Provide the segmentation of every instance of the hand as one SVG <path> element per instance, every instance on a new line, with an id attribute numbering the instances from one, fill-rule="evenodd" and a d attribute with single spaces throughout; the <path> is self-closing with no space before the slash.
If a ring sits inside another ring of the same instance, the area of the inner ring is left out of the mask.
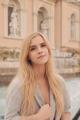
<path id="1" fill-rule="evenodd" d="M 50 119 L 51 115 L 52 115 L 51 110 L 51 106 L 50 108 L 49 104 L 46 104 L 42 106 L 37 114 L 37 115 L 39 119 L 39 120 L 43 120 Z"/>

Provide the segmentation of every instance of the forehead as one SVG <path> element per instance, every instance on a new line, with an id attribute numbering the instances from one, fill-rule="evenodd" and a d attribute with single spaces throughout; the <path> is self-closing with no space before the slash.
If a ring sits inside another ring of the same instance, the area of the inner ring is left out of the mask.
<path id="1" fill-rule="evenodd" d="M 31 47 L 33 45 L 37 45 L 41 43 L 45 42 L 43 38 L 41 36 L 38 36 L 34 37 L 31 41 L 31 45 L 30 43 Z"/>

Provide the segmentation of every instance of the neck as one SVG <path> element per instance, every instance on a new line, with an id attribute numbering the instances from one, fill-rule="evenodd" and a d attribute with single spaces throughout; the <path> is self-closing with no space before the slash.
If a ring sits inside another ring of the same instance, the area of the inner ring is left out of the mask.
<path id="1" fill-rule="evenodd" d="M 35 77 L 39 80 L 46 78 L 45 77 L 45 65 L 33 65 L 33 68 L 35 73 Z"/>

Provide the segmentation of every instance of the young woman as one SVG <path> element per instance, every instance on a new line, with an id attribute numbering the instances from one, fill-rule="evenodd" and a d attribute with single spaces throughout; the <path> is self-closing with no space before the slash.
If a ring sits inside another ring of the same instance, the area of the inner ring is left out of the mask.
<path id="1" fill-rule="evenodd" d="M 6 103 L 6 112 L 5 119 L 8 120 L 71 120 L 70 109 L 70 101 L 69 97 L 64 81 L 55 71 L 53 64 L 53 57 L 51 48 L 48 42 L 44 36 L 40 33 L 34 33 L 28 37 L 23 43 L 23 44 L 20 57 L 20 65 L 18 74 L 11 83 L 9 87 L 8 92 Z"/>

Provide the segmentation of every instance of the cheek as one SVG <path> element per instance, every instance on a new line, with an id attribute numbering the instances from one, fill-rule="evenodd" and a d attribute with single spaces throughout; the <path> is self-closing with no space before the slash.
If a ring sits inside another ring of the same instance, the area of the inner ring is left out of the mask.
<path id="1" fill-rule="evenodd" d="M 47 54 L 49 60 L 50 55 L 48 51 Z"/>
<path id="2" fill-rule="evenodd" d="M 50 54 L 48 48 L 47 50 L 46 48 L 46 52 L 49 57 Z"/>
<path id="3" fill-rule="evenodd" d="M 34 53 L 29 53 L 29 59 L 31 60 L 35 57 Z"/>
<path id="4" fill-rule="evenodd" d="M 48 49 L 47 48 L 48 55 L 51 56 L 51 51 Z"/>
<path id="5" fill-rule="evenodd" d="M 51 56 L 49 51 L 48 49 L 47 54 L 48 60 L 50 56 Z"/>

